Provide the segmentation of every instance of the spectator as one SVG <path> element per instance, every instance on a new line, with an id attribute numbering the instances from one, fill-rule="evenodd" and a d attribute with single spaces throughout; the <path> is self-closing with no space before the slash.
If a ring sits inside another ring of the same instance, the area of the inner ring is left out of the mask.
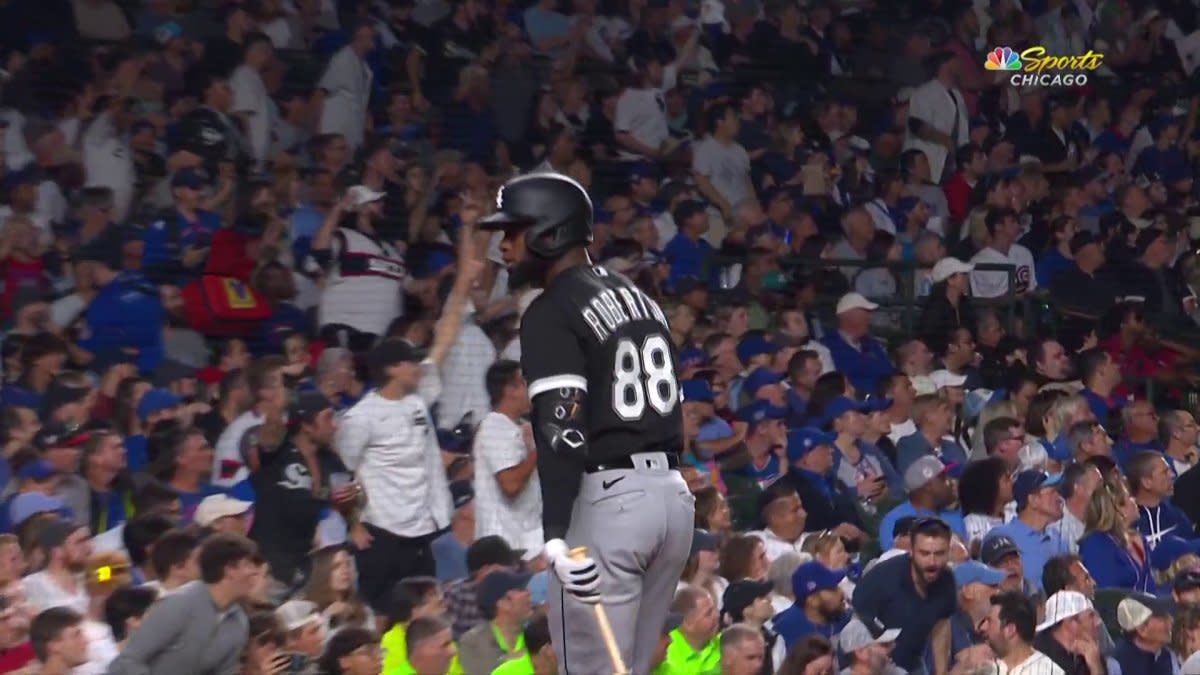
<path id="1" fill-rule="evenodd" d="M 352 152 L 364 141 L 364 129 L 373 77 L 373 73 L 365 61 L 367 54 L 375 48 L 375 32 L 369 24 L 363 23 L 350 27 L 349 32 L 350 42 L 340 49 L 330 62 L 318 85 L 323 95 L 319 129 L 321 134 L 336 133 L 342 135 Z"/>
<path id="2" fill-rule="evenodd" d="M 476 521 L 475 494 L 471 483 L 465 480 L 457 480 L 450 483 L 449 487 L 454 505 L 454 514 L 449 531 L 434 540 L 432 547 L 435 560 L 438 580 L 449 582 L 468 576 L 467 553 L 471 544 L 475 542 Z"/>
<path id="3" fill-rule="evenodd" d="M 858 619 L 851 619 L 839 634 L 837 642 L 839 650 L 848 657 L 849 664 L 848 668 L 852 673 L 865 668 L 883 675 L 897 675 L 902 671 L 891 662 L 890 651 L 900 632 L 898 629 L 889 629 L 876 636 Z"/>
<path id="4" fill-rule="evenodd" d="M 899 628 L 901 632 L 893 652 L 893 659 L 897 666 L 911 670 L 921 663 L 934 629 L 949 630 L 947 620 L 953 615 L 956 605 L 955 582 L 948 566 L 951 530 L 944 522 L 934 518 L 923 518 L 913 525 L 911 555 L 901 555 L 878 564 L 860 580 L 855 590 L 852 603 L 856 615 L 866 624 L 888 629 Z M 947 668 L 951 656 L 947 653 L 933 653 L 933 662 Z"/>
<path id="5" fill-rule="evenodd" d="M 1132 456 L 1126 467 L 1128 481 L 1133 498 L 1138 507 L 1138 529 L 1152 552 L 1163 537 L 1169 534 L 1189 538 L 1195 535 L 1194 526 L 1186 515 L 1169 501 L 1173 493 L 1175 479 L 1169 465 L 1161 453 L 1150 451 L 1144 451 Z"/>
<path id="6" fill-rule="evenodd" d="M 286 414 L 291 433 L 279 428 L 281 420 L 268 418 L 258 433 L 258 445 L 249 449 L 245 456 L 251 472 L 250 480 L 258 500 L 250 536 L 260 547 L 261 554 L 270 563 L 273 576 L 287 583 L 303 577 L 302 570 L 320 520 L 327 516 L 340 519 L 338 513 L 329 513 L 335 508 L 347 513 L 356 506 L 360 497 L 360 486 L 352 480 L 345 465 L 332 447 L 337 427 L 333 405 L 322 393 L 307 392 L 299 395 Z"/>
<path id="7" fill-rule="evenodd" d="M 681 670 L 685 672 L 704 672 L 719 668 L 721 657 L 720 641 L 718 637 L 719 619 L 714 600 L 708 592 L 691 586 L 686 586 L 677 592 L 670 611 L 682 616 L 681 624 L 670 632 L 670 641 L 663 664 L 658 669 Z"/>
<path id="8" fill-rule="evenodd" d="M 294 661 L 289 666 L 290 670 L 303 672 L 315 664 L 321 655 L 325 640 L 325 621 L 314 603 L 301 600 L 294 600 L 283 603 L 274 613 L 286 635 L 284 647 L 290 654 L 302 656 L 302 661 L 298 664 Z"/>
<path id="9" fill-rule="evenodd" d="M 960 537 L 966 537 L 966 530 L 960 513 L 949 509 L 954 499 L 953 491 L 948 480 L 948 467 L 935 457 L 923 457 L 914 462 L 904 474 L 905 486 L 909 494 L 909 499 L 891 510 L 880 520 L 879 543 L 883 550 L 890 550 L 895 543 L 893 532 L 899 521 L 908 517 L 926 518 L 931 517 L 940 519 Z"/>
<path id="10" fill-rule="evenodd" d="M 523 634 L 526 649 L 526 653 L 523 657 L 505 662 L 493 672 L 499 675 L 523 675 L 555 672 L 558 666 L 558 661 L 551 642 L 550 634 L 546 617 L 542 615 L 534 618 L 525 628 Z"/>
<path id="11" fill-rule="evenodd" d="M 1165 647 L 1169 645 L 1171 632 L 1171 609 L 1166 602 L 1145 594 L 1137 593 L 1122 600 L 1117 607 L 1117 617 L 1120 627 L 1125 634 L 1117 643 L 1113 656 L 1124 672 L 1137 672 L 1149 675 L 1160 675 L 1171 673 L 1173 669 L 1171 655 Z"/>
<path id="12" fill-rule="evenodd" d="M 1164 448 L 1163 453 L 1173 474 L 1177 477 L 1192 468 L 1197 462 L 1197 440 L 1200 440 L 1200 428 L 1192 413 L 1182 410 L 1169 410 L 1160 415 L 1159 428 L 1159 443 Z"/>
<path id="13" fill-rule="evenodd" d="M 868 336 L 870 325 L 871 312 L 879 307 L 856 293 L 849 293 L 840 298 L 837 305 L 838 330 L 826 336 L 823 344 L 830 349 L 836 368 L 845 374 L 856 390 L 871 391 L 876 390 L 879 380 L 892 372 L 894 368 L 882 347 L 875 339 Z"/>
<path id="14" fill-rule="evenodd" d="M 1055 593 L 1046 600 L 1044 619 L 1038 626 L 1038 632 L 1033 645 L 1040 653 L 1044 654 L 1066 673 L 1088 672 L 1093 673 L 1106 672 L 1106 664 L 1099 642 L 1100 619 L 1090 601 L 1081 593 L 1067 590 Z"/>
<path id="15" fill-rule="evenodd" d="M 1009 591 L 993 596 L 991 610 L 985 625 L 988 644 L 996 655 L 1010 670 L 1018 672 L 1046 672 L 1056 675 L 1064 672 L 1050 658 L 1033 647 L 1033 643 L 1036 638 L 1037 612 L 1033 602 L 1022 593 Z"/>
<path id="16" fill-rule="evenodd" d="M 327 644 L 319 662 L 319 671 L 333 675 L 373 675 L 381 672 L 383 655 L 371 632 L 361 628 L 348 628 L 333 634 Z M 449 636 L 449 630 L 443 621 L 433 618 L 417 620 L 409 635 L 408 652 L 418 664 L 408 673 L 445 672 L 453 654 L 453 646 Z"/>
<path id="17" fill-rule="evenodd" d="M 1105 479 L 1093 493 L 1085 515 L 1085 534 L 1079 541 L 1079 555 L 1100 588 L 1131 588 L 1144 592 L 1151 592 L 1157 587 L 1149 569 L 1149 549 L 1142 535 L 1135 527 L 1139 517 L 1139 509 L 1122 481 L 1116 482 Z"/>
<path id="18" fill-rule="evenodd" d="M 159 595 L 150 589 L 129 586 L 116 589 L 106 600 L 104 606 L 105 619 L 119 652 L 123 650 L 132 634 L 141 624 L 146 613 L 157 599 Z"/>
<path id="19" fill-rule="evenodd" d="M 541 541 L 541 492 L 536 472 L 536 453 L 533 446 L 532 428 L 518 421 L 530 411 L 527 388 L 516 362 L 500 360 L 490 366 L 485 379 L 493 410 L 483 418 L 475 435 L 474 454 L 478 463 L 476 469 L 475 494 L 478 499 L 475 538 L 497 534 L 519 548 L 536 551 Z"/>
<path id="20" fill-rule="evenodd" d="M 202 583 L 195 584 L 156 603 L 146 615 L 140 627 L 132 633 L 125 648 L 109 668 L 109 673 L 183 672 L 199 666 L 217 670 L 234 669 L 247 640 L 247 618 L 239 603 L 250 596 L 257 567 L 253 561 L 256 551 L 252 542 L 236 535 L 220 534 L 207 539 L 200 550 L 199 562 Z"/>
<path id="21" fill-rule="evenodd" d="M 287 393 L 283 370 L 287 362 L 282 356 L 267 356 L 253 362 L 246 370 L 246 382 L 253 400 L 252 405 L 231 422 L 221 433 L 215 447 L 214 465 L 211 470 L 211 478 L 215 486 L 229 490 L 239 498 L 252 497 L 252 485 L 248 480 L 250 473 L 245 463 L 243 448 L 249 446 L 254 436 L 246 436 L 250 430 L 263 424 L 268 412 L 285 409 Z"/>
<path id="22" fill-rule="evenodd" d="M 38 672 L 50 675 L 64 675 L 87 662 L 87 641 L 82 630 L 83 618 L 80 614 L 65 606 L 47 608 L 37 615 L 30 626 L 30 639 L 40 665 Z"/>
<path id="23" fill-rule="evenodd" d="M 461 656 L 464 669 L 468 672 L 490 672 L 506 661 L 522 658 L 527 652 L 522 629 L 532 614 L 531 598 L 528 587 L 530 575 L 511 573 L 499 569 L 480 580 L 477 597 L 487 623 L 478 624 L 461 637 Z"/>
<path id="24" fill-rule="evenodd" d="M 389 606 L 386 616 L 391 625 L 382 634 L 381 644 L 384 650 L 384 672 L 393 672 L 407 663 L 406 638 L 408 625 L 413 620 L 428 617 L 445 618 L 446 607 L 441 589 L 436 580 L 428 577 L 411 577 L 396 584 L 389 595 Z M 461 670 L 456 658 L 451 667 L 457 666 Z"/>
<path id="25" fill-rule="evenodd" d="M 330 545 L 312 552 L 308 580 L 301 594 L 303 599 L 315 603 L 332 629 L 341 626 L 357 626 L 365 624 L 370 620 L 369 610 L 361 600 L 354 573 L 354 559 L 344 546 Z"/>
<path id="26" fill-rule="evenodd" d="M 767 664 L 765 646 L 762 635 L 752 627 L 740 624 L 736 624 L 723 630 L 717 641 L 721 649 L 720 672 L 736 675 L 759 675 Z"/>
<path id="27" fill-rule="evenodd" d="M 1021 471 L 1013 480 L 1013 492 L 1017 516 L 1014 520 L 993 529 L 983 541 L 986 548 L 988 538 L 995 536 L 1006 536 L 1013 540 L 1020 551 L 1025 567 L 1025 578 L 1036 590 L 1041 588 L 1040 572 L 1047 560 L 1070 549 L 1059 537 L 1058 532 L 1048 526 L 1063 517 L 1063 503 L 1057 487 L 1061 484 L 1061 477 L 1053 478 L 1041 471 Z"/>
<path id="28" fill-rule="evenodd" d="M 1089 464 L 1071 464 L 1064 470 L 1060 491 L 1064 501 L 1062 518 L 1051 525 L 1058 531 L 1058 535 L 1071 554 L 1078 553 L 1080 539 L 1084 536 L 1086 513 L 1094 492 L 1101 487 L 1103 479 L 1098 469 Z"/>
<path id="29" fill-rule="evenodd" d="M 246 536 L 250 531 L 251 508 L 255 505 L 250 502 L 242 501 L 223 494 L 214 494 L 204 498 L 196 508 L 193 523 L 212 532 L 224 532 Z"/>
<path id="30" fill-rule="evenodd" d="M 192 533 L 182 530 L 175 530 L 166 533 L 155 541 L 151 550 L 151 562 L 154 572 L 155 581 L 147 583 L 143 586 L 158 591 L 159 598 L 176 593 L 184 586 L 200 578 L 200 570 L 198 564 L 198 557 L 200 550 L 200 542 Z"/>
<path id="31" fill-rule="evenodd" d="M 732 582 L 726 589 L 722 599 L 722 623 L 728 629 L 736 624 L 756 631 L 763 641 L 762 663 L 752 672 L 757 673 L 767 670 L 776 671 L 775 663 L 782 664 L 786 653 L 786 644 L 774 627 L 772 618 L 776 613 L 771 603 L 772 582 L 744 580 Z M 724 633 L 722 639 L 723 650 L 728 644 Z"/>
<path id="32" fill-rule="evenodd" d="M 85 570 L 90 552 L 87 527 L 56 519 L 44 522 L 37 531 L 37 545 L 45 556 L 45 568 L 23 578 L 22 583 L 24 594 L 32 606 L 40 610 L 56 607 L 66 607 L 84 615 L 88 608 L 88 593 L 79 576 Z"/>
<path id="33" fill-rule="evenodd" d="M 794 602 L 791 607 L 777 615 L 773 623 L 789 650 L 804 636 L 814 633 L 833 640 L 844 625 L 845 599 L 839 586 L 844 577 L 843 571 L 829 569 L 819 562 L 811 561 L 800 565 L 794 573 L 792 579 Z"/>
<path id="34" fill-rule="evenodd" d="M 1013 267 L 1013 282 L 1010 288 L 1008 271 L 987 271 L 976 269 L 971 272 L 971 294 L 978 298 L 997 298 L 1009 293 L 1020 295 L 1037 288 L 1037 280 L 1034 274 L 1033 256 L 1028 249 L 1016 242 L 1020 233 L 1019 216 L 1011 209 L 995 209 L 988 212 L 985 221 L 989 240 L 988 245 L 972 258 L 971 264 L 1005 265 Z"/>

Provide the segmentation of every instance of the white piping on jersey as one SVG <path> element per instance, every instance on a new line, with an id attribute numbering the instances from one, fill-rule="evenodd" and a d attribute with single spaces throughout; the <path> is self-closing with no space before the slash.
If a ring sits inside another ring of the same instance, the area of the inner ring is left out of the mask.
<path id="1" fill-rule="evenodd" d="M 552 171 L 550 172 L 541 172 L 529 173 L 510 179 L 500 190 L 497 194 L 497 202 L 502 201 L 500 196 L 505 188 L 515 184 L 529 179 L 538 178 L 549 178 L 559 180 L 568 183 L 577 189 L 583 196 L 587 203 L 589 210 L 594 208 L 589 194 L 586 189 L 578 182 L 574 179 L 566 175 Z"/>
<path id="2" fill-rule="evenodd" d="M 586 393 L 588 388 L 586 377 L 572 374 L 561 374 L 541 378 L 529 384 L 528 389 L 528 395 L 531 400 L 539 394 L 558 389 L 577 389 Z"/>

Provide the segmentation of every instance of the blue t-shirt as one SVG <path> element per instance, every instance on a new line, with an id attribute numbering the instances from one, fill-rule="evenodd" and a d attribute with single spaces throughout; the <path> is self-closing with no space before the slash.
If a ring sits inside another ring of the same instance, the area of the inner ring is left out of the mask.
<path id="1" fill-rule="evenodd" d="M 704 239 L 693 241 L 682 233 L 677 233 L 663 249 L 663 256 L 670 265 L 669 283 L 673 285 L 683 278 L 692 277 L 699 279 L 705 279 L 705 269 L 708 259 L 714 253 L 711 245 Z"/>
<path id="2" fill-rule="evenodd" d="M 186 492 L 174 489 L 181 502 L 181 524 L 188 524 L 192 522 L 194 517 L 196 508 L 203 499 L 211 495 L 221 494 L 226 492 L 218 487 L 208 484 L 203 484 L 196 492 Z"/>

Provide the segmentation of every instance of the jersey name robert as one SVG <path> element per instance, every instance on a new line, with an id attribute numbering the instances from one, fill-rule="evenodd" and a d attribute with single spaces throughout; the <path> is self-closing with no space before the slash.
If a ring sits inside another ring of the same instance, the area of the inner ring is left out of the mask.
<path id="1" fill-rule="evenodd" d="M 606 342 L 617 329 L 631 321 L 650 319 L 657 321 L 669 332 L 669 325 L 666 317 L 659 306 L 639 289 L 622 288 L 606 289 L 601 290 L 588 301 L 581 310 L 581 315 L 584 321 L 592 330 L 598 342 Z"/>

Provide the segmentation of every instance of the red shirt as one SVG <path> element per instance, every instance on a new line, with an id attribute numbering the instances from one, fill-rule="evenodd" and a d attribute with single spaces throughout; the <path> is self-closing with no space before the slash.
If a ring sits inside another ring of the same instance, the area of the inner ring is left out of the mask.
<path id="1" fill-rule="evenodd" d="M 0 261 L 0 278 L 2 285 L 0 289 L 0 310 L 5 318 L 9 317 L 11 313 L 11 303 L 23 289 L 33 289 L 39 292 L 44 292 L 50 289 L 43 262 L 39 259 L 33 259 L 25 261 L 10 258 Z"/>
<path id="2" fill-rule="evenodd" d="M 1128 347 L 1123 346 L 1119 334 L 1115 334 L 1100 344 L 1106 353 L 1107 352 L 1116 364 L 1124 378 L 1138 378 L 1147 379 L 1174 368 L 1179 358 L 1179 354 L 1173 350 L 1160 347 L 1147 350 L 1143 345 L 1136 343 Z M 1114 397 L 1125 398 L 1131 393 L 1127 386 L 1122 383 L 1113 393 Z"/>
<path id="3" fill-rule="evenodd" d="M 0 650 L 0 673 L 7 673 L 22 669 L 35 659 L 35 655 L 31 642 L 26 642 L 14 647 L 7 649 Z"/>
<path id="4" fill-rule="evenodd" d="M 961 171 L 953 173 L 943 189 L 946 198 L 951 221 L 955 224 L 962 223 L 966 219 L 970 209 L 970 199 L 973 189 L 967 182 Z"/>

